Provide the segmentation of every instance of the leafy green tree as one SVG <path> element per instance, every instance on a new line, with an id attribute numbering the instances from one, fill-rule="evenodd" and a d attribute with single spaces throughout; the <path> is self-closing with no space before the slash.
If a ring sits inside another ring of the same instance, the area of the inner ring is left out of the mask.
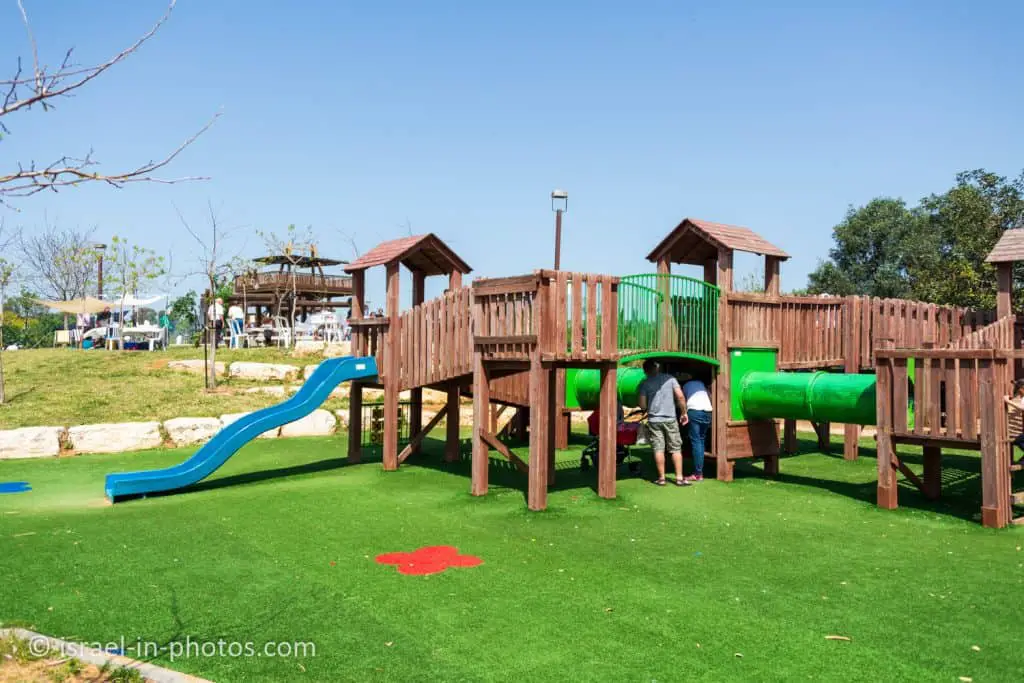
<path id="1" fill-rule="evenodd" d="M 165 260 L 163 256 L 158 256 L 151 250 L 131 243 L 126 239 L 115 235 L 111 240 L 110 251 L 110 277 L 112 293 L 118 297 L 121 303 L 120 307 L 123 312 L 125 299 L 130 295 L 138 295 L 140 287 L 157 279 L 165 274 Z"/>
<path id="2" fill-rule="evenodd" d="M 903 199 L 877 198 L 862 207 L 849 209 L 845 218 L 833 231 L 835 244 L 829 253 L 830 258 L 809 275 L 808 291 L 813 294 L 826 293 L 841 296 L 856 294 L 897 298 L 909 296 L 911 289 L 908 274 L 908 245 L 917 243 L 923 220 L 916 212 L 907 208 Z"/>
<path id="3" fill-rule="evenodd" d="M 849 210 L 843 222 L 834 229 L 835 244 L 826 260 L 809 276 L 808 290 L 812 293 L 851 294 L 914 299 L 946 305 L 954 305 L 977 309 L 994 308 L 996 285 L 994 268 L 983 261 L 1005 230 L 1024 227 L 1024 174 L 1012 180 L 981 169 L 957 174 L 955 185 L 945 193 L 926 196 L 915 208 L 908 208 L 901 199 L 878 198 L 859 208 Z M 1017 269 L 1015 287 L 1018 293 L 1024 291 L 1024 270 Z M 1024 304 L 1020 295 L 1014 301 Z"/>
<path id="4" fill-rule="evenodd" d="M 943 194 L 928 196 L 922 200 L 920 208 L 925 220 L 925 228 L 911 245 L 910 266 L 913 296 L 922 300 L 977 309 L 990 309 L 995 307 L 996 282 L 994 266 L 983 261 L 1005 230 L 1024 227 L 1024 173 L 1012 180 L 983 170 L 974 170 L 958 174 L 955 186 Z M 1020 291 L 1023 284 L 1018 276 L 1015 289 Z"/>
<path id="5" fill-rule="evenodd" d="M 194 290 L 190 290 L 186 294 L 175 299 L 171 304 L 169 316 L 178 330 L 193 332 L 199 327 L 198 296 Z"/>

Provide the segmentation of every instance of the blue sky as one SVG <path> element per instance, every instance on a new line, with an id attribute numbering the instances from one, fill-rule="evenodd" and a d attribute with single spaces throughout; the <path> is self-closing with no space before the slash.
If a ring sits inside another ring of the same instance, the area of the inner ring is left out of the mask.
<path id="1" fill-rule="evenodd" d="M 621 274 L 649 271 L 645 255 L 684 215 L 749 226 L 793 256 L 783 267 L 783 288 L 800 287 L 831 245 L 831 230 L 848 209 L 881 194 L 916 199 L 948 188 L 958 171 L 979 167 L 1014 176 L 1024 167 L 1022 3 L 1016 2 L 557 2 L 299 2 L 180 0 L 169 23 L 139 53 L 52 111 L 6 116 L 12 135 L 0 142 L 0 167 L 94 149 L 104 169 L 126 168 L 163 155 L 221 110 L 222 118 L 164 174 L 209 176 L 212 180 L 175 186 L 137 185 L 120 191 L 94 186 L 20 200 L 3 217 L 30 230 L 44 222 L 95 228 L 100 239 L 118 233 L 172 257 L 178 273 L 193 269 L 194 245 L 177 220 L 175 205 L 198 227 L 211 200 L 225 224 L 242 227 L 232 251 L 260 252 L 256 229 L 281 231 L 288 223 L 313 226 L 324 254 L 353 255 L 342 234 L 352 234 L 361 249 L 407 232 L 436 232 L 483 276 L 512 275 L 551 265 L 553 234 L 549 192 L 557 186 L 570 192 L 563 244 L 564 269 Z M 45 62 L 54 62 L 72 45 L 82 63 L 98 62 L 129 44 L 163 12 L 162 0 L 113 1 L 25 0 Z M 30 54 L 14 0 L 0 0 L 0 68 L 12 72 L 16 57 Z M 370 298 L 378 301 L 384 273 L 371 275 Z M 741 272 L 757 265 L 751 257 L 737 262 Z"/>

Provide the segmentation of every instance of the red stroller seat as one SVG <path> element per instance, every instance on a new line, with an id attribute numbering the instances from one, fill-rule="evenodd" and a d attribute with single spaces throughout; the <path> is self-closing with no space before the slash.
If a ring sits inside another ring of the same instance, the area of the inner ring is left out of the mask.
<path id="1" fill-rule="evenodd" d="M 630 454 L 628 447 L 636 444 L 638 440 L 640 423 L 633 423 L 619 422 L 616 429 L 616 464 L 622 464 Z M 592 463 L 596 469 L 598 462 L 600 415 L 600 411 L 595 409 L 588 418 L 587 422 L 589 434 L 594 438 L 584 449 L 581 459 L 581 470 L 588 470 Z M 639 460 L 628 464 L 629 471 L 634 474 L 639 472 Z"/>

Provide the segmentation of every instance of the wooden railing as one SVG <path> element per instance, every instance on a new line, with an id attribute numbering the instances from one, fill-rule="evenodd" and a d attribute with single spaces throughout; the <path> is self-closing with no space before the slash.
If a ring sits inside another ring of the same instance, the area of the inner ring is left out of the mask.
<path id="1" fill-rule="evenodd" d="M 379 377 L 383 378 L 386 371 L 384 364 L 384 340 L 389 327 L 388 318 L 376 318 L 350 319 L 349 324 L 352 329 L 352 353 L 356 356 L 372 356 L 376 359 Z"/>
<path id="2" fill-rule="evenodd" d="M 992 435 L 995 430 L 987 426 L 1005 418 L 1001 397 L 1007 393 L 1008 361 L 998 350 L 983 349 L 876 349 L 877 395 L 880 425 L 891 425 L 892 436 L 898 439 L 928 438 L 977 444 L 987 428 Z"/>
<path id="3" fill-rule="evenodd" d="M 546 298 L 540 332 L 541 355 L 546 360 L 563 361 L 591 361 L 614 360 L 618 359 L 618 277 L 594 274 L 544 270 L 539 272 L 542 295 Z"/>
<path id="4" fill-rule="evenodd" d="M 1017 327 L 1017 318 L 1014 314 L 1004 317 L 989 325 L 982 327 L 967 335 L 960 338 L 949 345 L 950 348 L 963 349 L 975 349 L 990 348 L 1006 350 L 1012 350 L 1016 348 Z"/>
<path id="5" fill-rule="evenodd" d="M 792 369 L 843 366 L 849 362 L 861 369 L 874 368 L 874 350 L 880 340 L 891 340 L 897 348 L 919 348 L 931 343 L 935 348 L 947 347 L 995 320 L 990 313 L 969 311 L 961 308 L 904 300 L 863 297 L 768 297 L 759 294 L 731 293 L 728 297 L 730 339 L 732 344 L 772 343 L 779 346 L 779 368 Z"/>
<path id="6" fill-rule="evenodd" d="M 538 274 L 531 275 L 490 279 L 477 279 L 472 283 L 473 305 L 472 316 L 474 332 L 473 340 L 476 347 L 482 351 L 489 360 L 527 360 L 538 342 L 541 319 L 541 303 L 539 299 L 540 278 Z"/>
<path id="7" fill-rule="evenodd" d="M 471 292 L 470 288 L 461 288 L 414 307 L 400 316 L 398 327 L 397 352 L 401 367 L 400 386 L 402 390 L 426 386 L 437 383 L 472 372 L 472 333 L 470 323 L 470 310 Z"/>
<path id="8" fill-rule="evenodd" d="M 919 348 L 928 343 L 933 344 L 935 348 L 947 347 L 979 328 L 989 324 L 996 319 L 992 313 L 898 299 L 883 299 L 867 297 L 857 297 L 860 366 L 866 369 L 874 365 L 874 351 L 880 339 L 891 340 L 897 348 Z"/>
<path id="9" fill-rule="evenodd" d="M 235 291 L 246 291 L 251 292 L 269 289 L 290 290 L 294 287 L 300 292 L 334 294 L 347 295 L 352 293 L 352 278 L 348 276 L 322 275 L 306 273 L 269 272 L 259 272 L 254 274 L 238 276 L 235 280 Z"/>
<path id="10" fill-rule="evenodd" d="M 731 344 L 751 344 L 770 343 L 777 344 L 779 349 L 778 364 L 780 369 L 791 369 L 841 366 L 844 362 L 844 340 L 846 329 L 848 303 L 846 299 L 818 297 L 767 297 L 755 294 L 733 293 L 728 295 Z"/>

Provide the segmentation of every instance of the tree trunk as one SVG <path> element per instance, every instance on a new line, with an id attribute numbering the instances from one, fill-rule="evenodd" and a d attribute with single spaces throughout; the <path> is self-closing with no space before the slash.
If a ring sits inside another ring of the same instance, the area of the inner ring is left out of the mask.
<path id="1" fill-rule="evenodd" d="M 5 297 L 4 288 L 0 287 L 0 405 L 6 403 L 5 381 L 3 361 L 3 351 L 4 347 L 3 336 L 3 328 Z"/>
<path id="2" fill-rule="evenodd" d="M 207 370 L 209 374 L 208 387 L 215 390 L 217 386 L 216 368 L 217 334 L 216 302 L 215 279 L 210 276 L 210 283 L 211 301 L 207 308 L 212 307 L 214 315 L 213 320 L 207 320 L 212 329 L 207 335 L 207 342 L 210 347 L 208 366 Z"/>

